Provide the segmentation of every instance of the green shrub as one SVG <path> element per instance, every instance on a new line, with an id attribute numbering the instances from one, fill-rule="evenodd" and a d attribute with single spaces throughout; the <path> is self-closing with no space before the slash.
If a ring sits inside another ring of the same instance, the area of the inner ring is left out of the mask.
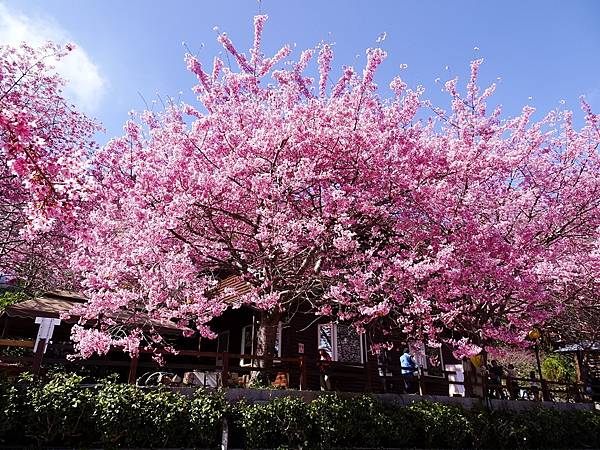
<path id="1" fill-rule="evenodd" d="M 189 413 L 190 441 L 193 446 L 206 447 L 216 447 L 221 441 L 221 436 L 223 419 L 227 417 L 231 409 L 228 402 L 220 392 L 212 393 L 202 390 L 198 390 L 189 405 Z"/>
<path id="2" fill-rule="evenodd" d="M 312 430 L 312 424 L 307 405 L 303 400 L 291 397 L 284 397 L 274 399 L 266 403 L 249 405 L 245 404 L 238 405 L 239 427 L 243 430 L 246 448 L 307 448 Z"/>
<path id="3" fill-rule="evenodd" d="M 389 418 L 390 424 L 383 437 L 382 445 L 385 447 L 406 448 L 412 448 L 424 446 L 425 426 L 423 420 L 423 416 L 418 412 L 402 405 L 394 404 L 383 405 L 385 416 Z"/>
<path id="4" fill-rule="evenodd" d="M 570 448 L 600 448 L 600 413 L 597 411 L 566 411 L 562 418 L 563 426 L 570 431 L 568 438 Z"/>
<path id="5" fill-rule="evenodd" d="M 336 395 L 323 395 L 308 404 L 297 398 L 281 397 L 265 403 L 249 404 L 244 402 L 231 406 L 220 392 L 212 393 L 201 390 L 191 399 L 163 388 L 145 392 L 134 386 L 105 380 L 95 390 L 82 386 L 83 377 L 56 373 L 45 383 L 33 380 L 28 374 L 13 385 L 0 384 L 0 444 L 27 447 L 57 445 L 73 447 L 162 447 L 219 447 L 224 417 L 229 423 L 229 439 L 231 447 L 258 448 L 350 448 L 356 447 L 521 449 L 532 448 L 600 448 L 600 411 L 536 409 L 518 412 L 513 411 L 465 410 L 456 406 L 425 402 L 405 406 L 379 403 L 372 397 L 343 398 Z"/>
<path id="6" fill-rule="evenodd" d="M 347 441 L 346 437 L 352 434 L 350 422 L 347 418 L 348 401 L 334 394 L 320 396 L 312 401 L 309 406 L 309 412 L 314 425 L 315 436 L 313 440 L 320 443 L 322 447 L 327 448 L 334 446 L 341 446 Z"/>
<path id="7" fill-rule="evenodd" d="M 600 416 L 597 412 L 588 411 L 567 410 L 563 411 L 539 408 L 520 412 L 508 411 L 491 411 L 481 410 L 473 413 L 473 427 L 477 429 L 476 442 L 476 447 L 490 449 L 563 448 L 598 448 L 600 444 Z"/>
<path id="8" fill-rule="evenodd" d="M 457 406 L 428 402 L 417 402 L 408 407 L 409 411 L 415 414 L 416 423 L 421 427 L 418 431 L 423 433 L 419 441 L 424 443 L 426 447 L 459 448 L 468 448 L 473 446 L 474 438 L 474 432 L 469 415 L 463 408 Z"/>
<path id="9" fill-rule="evenodd" d="M 575 365 L 572 357 L 558 354 L 549 354 L 544 360 L 542 364 L 542 374 L 546 380 L 564 383 L 570 383 L 575 381 L 576 375 Z"/>
<path id="10" fill-rule="evenodd" d="M 502 411 L 495 411 L 479 410 L 473 413 L 473 425 L 476 430 L 475 439 L 476 447 L 490 449 L 512 449 L 529 448 L 532 444 L 530 432 L 530 428 L 525 420 L 521 417 L 522 413 Z"/>
<path id="11" fill-rule="evenodd" d="M 19 406 L 24 402 L 19 397 L 19 393 L 15 386 L 3 380 L 0 384 L 0 443 L 6 441 L 15 428 L 18 421 L 18 416 L 20 412 L 26 409 Z"/>
<path id="12" fill-rule="evenodd" d="M 150 439 L 144 443 L 148 446 L 171 447 L 177 447 L 186 446 L 190 439 L 190 429 L 189 400 L 183 395 L 169 391 L 164 388 L 147 392 L 144 396 L 142 406 L 142 418 L 143 426 L 148 432 Z"/>
<path id="13" fill-rule="evenodd" d="M 144 407 L 144 393 L 138 388 L 131 385 L 118 383 L 113 380 L 104 380 L 94 399 L 94 409 L 93 416 L 99 436 L 99 440 L 106 446 L 113 447 L 124 445 L 141 445 L 152 440 L 152 430 L 146 430 L 144 413 L 148 411 Z"/>
<path id="14" fill-rule="evenodd" d="M 371 397 L 367 396 L 345 399 L 334 394 L 330 395 L 324 395 L 312 401 L 308 408 L 313 423 L 315 435 L 314 442 L 323 448 L 357 446 L 381 446 L 394 441 L 391 419 L 386 415 L 382 406 Z"/>
<path id="15" fill-rule="evenodd" d="M 91 420 L 93 408 L 93 394 L 89 389 L 82 387 L 83 377 L 64 373 L 54 375 L 47 383 L 33 382 L 14 390 L 13 394 L 19 410 L 16 414 L 17 425 L 23 434 L 38 445 L 67 444 L 75 444 L 88 443 L 93 437 L 93 426 Z"/>
<path id="16" fill-rule="evenodd" d="M 227 411 L 227 403 L 222 395 L 198 391 L 192 400 L 163 388 L 149 391 L 145 393 L 137 387 L 106 380 L 102 385 L 96 396 L 94 416 L 102 443 L 107 446 L 153 447 L 214 446 L 220 442 L 222 418 Z"/>
<path id="17" fill-rule="evenodd" d="M 15 304 L 28 299 L 29 297 L 25 292 L 19 291 L 2 291 L 0 294 L 0 312 L 4 310 L 8 306 Z"/>

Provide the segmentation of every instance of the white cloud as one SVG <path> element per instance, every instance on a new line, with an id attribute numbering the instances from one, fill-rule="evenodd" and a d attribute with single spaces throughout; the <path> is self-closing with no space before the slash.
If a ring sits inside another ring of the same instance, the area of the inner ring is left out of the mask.
<path id="1" fill-rule="evenodd" d="M 77 48 L 66 57 L 55 65 L 60 75 L 68 81 L 65 93 L 77 106 L 90 113 L 97 109 L 105 90 L 106 82 L 101 75 L 98 67 L 90 58 L 83 48 L 70 38 L 69 33 L 65 30 L 51 18 L 30 17 L 15 11 L 11 11 L 0 2 L 0 44 L 17 45 L 24 41 L 33 46 L 39 45 L 49 40 L 61 45 L 70 42 L 75 44 Z"/>
<path id="2" fill-rule="evenodd" d="M 585 94 L 585 99 L 590 103 L 594 103 L 597 101 L 595 100 L 600 100 L 600 87 L 595 87 Z"/>

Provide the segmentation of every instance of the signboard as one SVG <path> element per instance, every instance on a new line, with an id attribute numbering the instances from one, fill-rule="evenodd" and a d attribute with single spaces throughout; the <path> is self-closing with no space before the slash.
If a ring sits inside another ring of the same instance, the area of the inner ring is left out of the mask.
<path id="1" fill-rule="evenodd" d="M 37 351 L 37 347 L 40 340 L 44 338 L 46 345 L 44 349 L 44 354 L 53 335 L 54 327 L 60 325 L 61 321 L 60 319 L 56 319 L 43 317 L 36 317 L 35 322 L 37 324 L 39 324 L 39 328 L 34 348 L 34 352 Z"/>

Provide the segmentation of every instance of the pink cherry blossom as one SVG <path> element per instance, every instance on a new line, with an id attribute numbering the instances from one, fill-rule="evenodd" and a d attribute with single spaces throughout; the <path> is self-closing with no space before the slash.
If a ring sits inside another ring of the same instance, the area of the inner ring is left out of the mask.
<path id="1" fill-rule="evenodd" d="M 80 212 L 81 204 L 90 192 L 92 180 L 88 171 L 88 154 L 94 147 L 91 137 L 98 127 L 95 123 L 72 107 L 63 96 L 62 89 L 65 82 L 57 76 L 51 64 L 77 49 L 70 43 L 63 48 L 50 43 L 36 49 L 25 44 L 18 47 L 0 45 L 0 274 L 16 275 L 28 289 L 65 281 L 64 260 L 72 241 L 69 237 Z"/>
<path id="2" fill-rule="evenodd" d="M 172 104 L 165 111 L 135 115 L 124 126 L 124 136 L 115 138 L 85 161 L 83 141 L 56 147 L 51 155 L 32 159 L 27 151 L 48 149 L 53 136 L 40 132 L 40 118 L 12 108 L 0 114 L 0 124 L 18 137 L 3 145 L 6 170 L 33 187 L 31 196 L 22 200 L 35 228 L 48 230 L 61 221 L 71 224 L 70 270 L 79 276 L 90 301 L 77 311 L 83 322 L 99 324 L 95 331 L 76 328 L 73 336 L 81 357 L 104 352 L 112 345 L 135 353 L 137 346 L 162 347 L 160 324 L 176 325 L 189 336 L 191 328 L 206 337 L 215 337 L 208 324 L 230 307 L 250 304 L 288 319 L 297 310 L 311 311 L 382 336 L 373 349 L 389 348 L 387 340 L 394 332 L 435 345 L 447 342 L 458 356 L 469 356 L 497 344 L 526 345 L 526 333 L 578 304 L 577 293 L 595 291 L 599 265 L 600 196 L 599 117 L 582 101 L 585 125 L 575 129 L 572 113 L 554 111 L 536 122 L 533 107 L 525 107 L 519 116 L 508 119 L 492 102 L 495 86 L 480 88 L 477 79 L 483 60 L 474 60 L 465 88 L 457 78 L 445 83 L 449 105 L 432 105 L 421 86 L 411 89 L 398 77 L 391 82 L 392 96 L 377 87 L 377 69 L 387 57 L 383 48 L 368 49 L 365 67 L 347 67 L 328 91 L 333 49 L 323 43 L 317 57 L 319 81 L 307 76 L 314 49 L 306 50 L 285 63 L 292 51 L 288 45 L 269 58 L 260 51 L 266 16 L 255 18 L 255 40 L 247 58 L 223 32 L 217 38 L 240 68 L 224 68 L 221 59 L 215 58 L 210 76 L 194 56 L 186 56 L 187 67 L 198 77 L 198 105 Z M 221 289 L 218 281 L 233 276 L 246 283 L 243 293 Z M 79 127 L 75 137 L 87 136 L 90 124 L 73 119 Z M 10 76 L 3 73 L 2 85 L 11 86 Z"/>

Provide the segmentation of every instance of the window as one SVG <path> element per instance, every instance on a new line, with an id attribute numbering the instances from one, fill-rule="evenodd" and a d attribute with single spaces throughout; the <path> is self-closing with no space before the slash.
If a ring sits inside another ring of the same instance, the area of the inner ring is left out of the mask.
<path id="1" fill-rule="evenodd" d="M 217 339 L 217 353 L 228 352 L 229 350 L 229 331 L 224 331 L 219 333 Z M 221 356 L 217 356 L 216 361 L 216 365 L 220 366 L 224 363 Z"/>
<path id="2" fill-rule="evenodd" d="M 274 347 L 273 351 L 273 355 L 281 357 L 282 355 L 282 322 L 279 322 L 278 324 Z"/>
<path id="3" fill-rule="evenodd" d="M 349 363 L 355 363 L 357 364 L 366 362 L 366 337 L 363 333 L 359 335 L 353 327 L 342 324 L 327 323 L 329 324 L 318 324 L 318 349 L 324 349 L 331 356 L 332 360 Z"/>
<path id="4" fill-rule="evenodd" d="M 427 374 L 430 376 L 439 377 L 444 377 L 444 368 L 442 355 L 442 351 L 441 347 L 426 347 Z"/>
<path id="5" fill-rule="evenodd" d="M 362 338 L 353 327 L 347 325 L 337 324 L 334 330 L 336 335 L 337 351 L 337 360 L 341 362 L 352 363 L 358 364 L 363 362 L 362 349 Z"/>
<path id="6" fill-rule="evenodd" d="M 336 325 L 332 323 L 326 324 L 318 324 L 318 349 L 323 349 L 331 356 L 332 360 L 337 361 L 337 350 L 336 333 L 335 331 Z"/>
<path id="7" fill-rule="evenodd" d="M 377 355 L 378 372 L 380 376 L 393 376 L 393 373 L 390 366 L 391 362 L 390 352 L 386 349 L 382 349 Z M 365 360 L 366 362 L 366 357 Z"/>
<path id="8" fill-rule="evenodd" d="M 254 324 L 253 324 L 242 327 L 241 348 L 240 354 L 244 355 L 254 355 Z M 252 365 L 252 360 L 248 359 L 240 358 L 240 366 L 248 366 Z"/>
<path id="9" fill-rule="evenodd" d="M 424 370 L 428 376 L 440 377 L 444 377 L 444 367 L 441 347 L 435 347 L 425 346 L 424 342 L 417 341 L 409 343 L 410 352 L 414 357 L 418 367 Z"/>

